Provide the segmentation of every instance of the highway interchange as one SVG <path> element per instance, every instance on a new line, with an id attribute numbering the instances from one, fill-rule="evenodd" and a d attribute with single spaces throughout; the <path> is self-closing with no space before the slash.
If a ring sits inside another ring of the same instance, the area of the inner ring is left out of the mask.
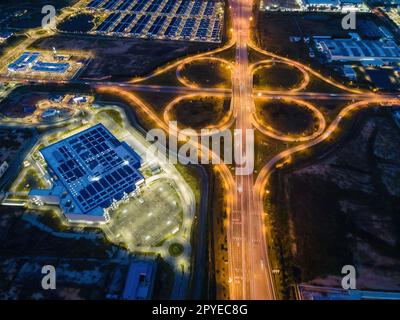
<path id="1" fill-rule="evenodd" d="M 254 180 L 253 173 L 233 176 L 227 165 L 221 164 L 216 166 L 216 171 L 220 173 L 225 183 L 227 209 L 229 217 L 227 226 L 229 277 L 229 299 L 278 299 L 276 292 L 267 251 L 266 230 L 264 223 L 264 198 L 268 184 L 268 179 L 276 164 L 296 153 L 304 150 L 324 141 L 335 132 L 343 118 L 362 108 L 384 104 L 387 106 L 396 105 L 400 102 L 397 93 L 377 94 L 347 87 L 323 76 L 311 68 L 296 61 L 282 57 L 259 48 L 251 41 L 250 32 L 252 1 L 231 1 L 233 29 L 231 42 L 218 50 L 186 58 L 160 69 L 147 77 L 134 79 L 131 83 L 117 84 L 113 89 L 134 99 L 134 94 L 128 92 L 128 88 L 135 90 L 178 93 L 184 95 L 176 100 L 180 100 L 186 95 L 207 96 L 211 94 L 220 95 L 230 95 L 232 99 L 231 111 L 235 121 L 235 128 L 243 132 L 248 129 L 256 129 L 273 138 L 281 141 L 304 142 L 271 157 Z M 236 62 L 232 69 L 232 89 L 204 88 L 182 81 L 185 87 L 169 87 L 140 85 L 140 82 L 177 67 L 177 75 L 184 64 L 208 57 L 219 52 L 231 47 L 234 43 L 236 47 Z M 306 105 L 317 115 L 319 128 L 310 136 L 301 138 L 282 135 L 264 127 L 257 119 L 255 115 L 254 98 L 285 99 Z M 301 84 L 295 89 L 284 91 L 253 90 L 252 75 L 259 66 L 272 60 L 287 64 L 300 70 L 304 76 Z M 304 100 L 344 100 L 357 101 L 344 108 L 330 125 L 326 126 L 326 120 L 318 108 Z M 310 76 L 318 78 L 334 87 L 345 91 L 339 94 L 307 92 L 300 92 L 307 86 Z M 249 66 L 248 58 L 248 46 L 269 58 Z M 225 128 L 226 124 L 226 121 L 214 127 Z M 250 155 L 245 154 L 243 159 L 251 162 Z M 158 117 L 152 112 L 148 114 L 153 119 Z M 162 126 L 167 130 L 165 122 Z M 165 121 L 171 119 L 164 117 Z"/>
<path id="2" fill-rule="evenodd" d="M 231 108 L 226 117 L 212 127 L 219 129 L 234 128 L 242 132 L 242 140 L 234 146 L 241 150 L 246 150 L 246 143 L 255 143 L 244 139 L 246 130 L 256 130 L 273 139 L 285 142 L 299 143 L 265 160 L 265 164 L 257 176 L 243 169 L 243 164 L 237 165 L 236 176 L 224 162 L 215 166 L 215 170 L 223 177 L 228 217 L 227 236 L 229 275 L 229 299 L 246 299 L 271 300 L 279 298 L 274 282 L 267 247 L 264 202 L 270 174 L 275 170 L 277 164 L 295 154 L 325 141 L 335 133 L 343 119 L 353 115 L 356 110 L 374 106 L 395 106 L 400 104 L 400 99 L 396 93 L 378 94 L 348 87 L 326 78 L 317 71 L 299 62 L 280 56 L 257 47 L 251 37 L 251 24 L 253 5 L 252 0 L 230 0 L 232 22 L 232 35 L 229 43 L 216 50 L 181 59 L 158 69 L 148 76 L 135 78 L 128 82 L 118 82 L 90 80 L 55 81 L 51 80 L 32 80 L 41 83 L 78 83 L 90 85 L 99 93 L 106 93 L 123 98 L 128 104 L 139 108 L 141 113 L 166 132 L 171 131 L 168 123 L 171 119 L 168 112 L 182 99 L 199 96 L 231 96 Z M 318 129 L 310 136 L 301 137 L 286 135 L 273 130 L 255 115 L 255 98 L 264 99 L 281 99 L 303 105 L 312 110 L 318 121 Z M 183 65 L 195 61 L 208 59 L 225 63 L 231 66 L 232 76 L 232 88 L 205 88 L 183 80 L 179 73 Z M 299 70 L 303 75 L 303 80 L 297 88 L 286 91 L 257 90 L 253 88 L 253 73 L 261 66 L 272 61 L 287 64 Z M 180 95 L 167 105 L 161 117 L 155 110 L 136 95 L 135 91 L 172 93 Z M 354 101 L 341 110 L 334 120 L 328 124 L 318 107 L 306 100 L 337 100 Z M 167 86 L 142 84 L 146 80 L 155 77 L 169 70 L 176 70 L 177 77 L 183 86 Z M 311 76 L 315 77 L 344 92 L 339 94 L 311 92 L 304 92 Z M 212 56 L 235 46 L 235 64 Z M 265 56 L 265 60 L 250 64 L 248 58 L 248 47 Z M 239 162 L 248 163 L 254 161 L 254 154 L 245 152 Z M 209 153 L 211 159 L 218 160 L 218 156 L 211 150 L 201 150 Z M 24 50 L 33 40 L 18 45 L 18 50 Z M 172 133 L 177 134 L 178 128 Z"/>

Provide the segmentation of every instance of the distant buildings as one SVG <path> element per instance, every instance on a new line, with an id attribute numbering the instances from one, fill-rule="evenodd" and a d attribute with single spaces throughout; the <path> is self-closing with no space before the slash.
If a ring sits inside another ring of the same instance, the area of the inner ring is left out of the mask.
<path id="1" fill-rule="evenodd" d="M 51 118 L 56 116 L 57 114 L 58 116 L 59 111 L 57 109 L 53 108 L 49 108 L 45 110 L 41 115 L 42 118 L 45 119 Z"/>
<path id="2" fill-rule="evenodd" d="M 87 97 L 83 96 L 76 96 L 72 98 L 72 103 L 75 104 L 79 104 L 77 105 L 85 103 L 88 101 Z"/>
<path id="3" fill-rule="evenodd" d="M 38 61 L 40 54 L 39 52 L 24 52 L 20 57 L 16 59 L 13 63 L 9 64 L 8 69 L 9 72 L 20 72 L 30 70 L 28 71 L 51 73 L 57 73 L 61 74 L 66 72 L 70 66 L 70 64 L 66 62 L 61 63 L 59 62 L 52 62 Z"/>
<path id="4" fill-rule="evenodd" d="M 298 289 L 299 300 L 400 300 L 400 292 L 388 292 L 378 291 L 356 290 L 346 290 L 339 288 L 325 287 L 309 285 L 299 285 L 297 289 Z"/>
<path id="5" fill-rule="evenodd" d="M 0 178 L 2 177 L 9 167 L 9 166 L 6 160 L 1 160 L 0 163 Z"/>
<path id="6" fill-rule="evenodd" d="M 340 8 L 340 4 L 339 0 L 303 0 L 302 3 L 304 8 L 309 9 L 331 9 L 331 10 Z"/>
<path id="7" fill-rule="evenodd" d="M 49 96 L 49 100 L 56 103 L 60 103 L 64 98 L 64 96 L 59 94 L 52 94 Z"/>
<path id="8" fill-rule="evenodd" d="M 23 54 L 12 63 L 8 65 L 8 69 L 10 72 L 14 72 L 23 71 L 33 66 L 33 62 L 34 64 L 38 58 L 40 54 L 39 52 L 24 52 Z"/>
<path id="9" fill-rule="evenodd" d="M 381 0 L 377 1 L 373 1 L 373 2 L 377 2 L 386 6 L 399 6 L 400 4 L 400 0 Z"/>
<path id="10" fill-rule="evenodd" d="M 109 210 L 115 208 L 118 202 L 127 199 L 137 191 L 139 186 L 144 182 L 144 178 L 138 170 L 141 165 L 141 158 L 133 149 L 124 142 L 118 141 L 101 123 L 40 150 L 46 163 L 53 182 L 53 188 L 49 190 L 38 189 L 30 191 L 30 196 L 37 205 L 47 204 L 58 205 L 68 220 L 72 222 L 107 222 L 109 218 Z"/>
<path id="11" fill-rule="evenodd" d="M 333 61 L 350 62 L 348 61 L 367 62 L 371 64 L 379 63 L 400 62 L 400 48 L 394 41 L 386 40 L 367 40 L 357 39 L 353 37 L 352 39 L 314 39 L 316 48 L 319 52 L 323 53 L 329 62 Z"/>
<path id="12" fill-rule="evenodd" d="M 302 0 L 303 8 L 310 10 L 334 10 L 332 11 L 340 10 L 344 11 L 349 10 L 354 10 L 361 9 L 366 11 L 367 7 L 365 5 L 363 0 Z"/>
<path id="13" fill-rule="evenodd" d="M 274 11 L 278 10 L 283 11 L 339 11 L 343 12 L 350 11 L 361 11 L 366 12 L 370 11 L 366 5 L 363 0 L 260 0 L 260 11 Z"/>
<path id="14" fill-rule="evenodd" d="M 0 44 L 4 43 L 5 42 L 11 37 L 13 36 L 13 33 L 11 32 L 1 31 L 0 34 Z"/>
<path id="15" fill-rule="evenodd" d="M 130 265 L 128 275 L 126 281 L 124 290 L 122 298 L 125 300 L 147 300 L 151 299 L 153 291 L 157 268 L 157 260 L 133 260 Z"/>

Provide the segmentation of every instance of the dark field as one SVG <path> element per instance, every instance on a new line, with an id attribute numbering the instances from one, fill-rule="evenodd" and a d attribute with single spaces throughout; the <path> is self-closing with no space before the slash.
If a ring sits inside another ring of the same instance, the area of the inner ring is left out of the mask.
<path id="1" fill-rule="evenodd" d="M 256 101 L 256 108 L 259 115 L 265 122 L 277 131 L 286 134 L 299 134 L 304 133 L 308 134 L 312 133 L 313 117 L 311 111 L 306 108 L 296 104 L 278 101 Z"/>
<path id="2" fill-rule="evenodd" d="M 32 299 L 36 297 L 58 299 L 104 299 L 107 293 L 120 293 L 123 289 L 129 256 L 119 255 L 124 250 L 106 243 L 101 233 L 93 231 L 84 231 L 72 228 L 67 229 L 59 224 L 59 220 L 51 212 L 31 214 L 21 209 L 6 207 L 0 207 L 1 218 L 0 229 L 0 237 L 1 241 L 0 250 L 0 298 L 5 299 Z M 57 290 L 50 290 L 44 291 L 41 287 L 41 267 L 48 264 L 53 265 L 57 271 Z"/>
<path id="3" fill-rule="evenodd" d="M 42 39 L 34 43 L 32 47 L 43 49 L 50 49 L 55 46 L 58 50 L 74 50 L 91 51 L 95 56 L 81 75 L 81 78 L 101 78 L 105 77 L 115 79 L 122 80 L 145 75 L 168 62 L 187 55 L 209 50 L 219 46 L 214 44 L 199 43 L 149 40 L 137 39 L 112 39 L 92 36 L 64 35 L 59 35 Z"/>
<path id="4" fill-rule="evenodd" d="M 273 175 L 273 182 L 276 188 L 270 203 L 273 212 L 272 219 L 278 241 L 279 251 L 284 259 L 284 267 L 287 277 L 296 282 L 306 282 L 319 285 L 340 287 L 341 269 L 346 264 L 354 265 L 357 271 L 357 289 L 384 290 L 400 290 L 400 215 L 400 165 L 398 160 L 400 156 L 400 132 L 387 109 L 378 113 L 371 112 L 362 115 L 338 145 L 329 149 L 316 161 L 308 160 L 307 162 Z"/>
<path id="5" fill-rule="evenodd" d="M 290 66 L 284 64 L 278 63 L 263 66 L 254 73 L 253 77 L 254 85 L 257 89 L 282 90 L 291 89 L 295 87 L 300 83 L 303 76 L 300 71 Z"/>
<path id="6" fill-rule="evenodd" d="M 189 82 L 199 86 L 206 87 L 231 87 L 231 72 L 227 64 L 218 61 L 206 60 L 204 61 L 200 60 L 185 65 L 180 74 Z"/>
<path id="7" fill-rule="evenodd" d="M 208 97 L 206 98 L 200 98 L 187 100 L 183 100 L 177 104 L 173 111 L 180 127 L 183 128 L 189 127 L 195 129 L 201 129 L 217 123 L 226 115 L 230 107 L 230 99 L 219 98 L 215 97 Z"/>

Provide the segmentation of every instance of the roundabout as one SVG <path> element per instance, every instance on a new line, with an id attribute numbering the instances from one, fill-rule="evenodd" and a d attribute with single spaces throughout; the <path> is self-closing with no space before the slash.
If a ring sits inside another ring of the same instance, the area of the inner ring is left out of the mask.
<path id="1" fill-rule="evenodd" d="M 170 256 L 175 257 L 181 256 L 184 251 L 184 246 L 182 244 L 175 242 L 173 243 L 171 243 L 168 248 L 168 253 L 169 251 Z"/>

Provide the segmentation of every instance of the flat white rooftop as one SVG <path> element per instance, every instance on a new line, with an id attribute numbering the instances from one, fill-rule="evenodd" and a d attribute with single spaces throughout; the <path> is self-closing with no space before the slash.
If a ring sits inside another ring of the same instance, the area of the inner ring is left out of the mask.
<path id="1" fill-rule="evenodd" d="M 361 61 L 371 59 L 380 59 L 384 61 L 400 61 L 400 48 L 394 41 L 367 40 L 341 39 L 315 39 L 317 48 L 327 56 L 328 60 L 335 61 Z"/>

